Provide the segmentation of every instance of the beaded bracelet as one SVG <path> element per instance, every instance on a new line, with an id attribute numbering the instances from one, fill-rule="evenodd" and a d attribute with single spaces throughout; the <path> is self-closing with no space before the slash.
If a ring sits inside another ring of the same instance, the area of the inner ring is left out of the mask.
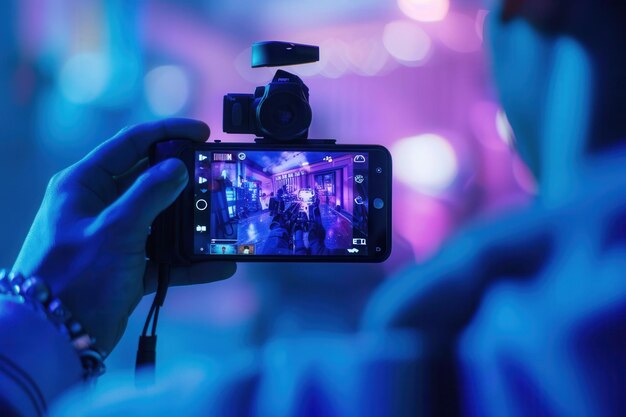
<path id="1" fill-rule="evenodd" d="M 14 301 L 31 305 L 36 310 L 40 312 L 57 327 L 59 331 L 66 335 L 77 352 L 84 370 L 83 377 L 87 380 L 97 377 L 105 373 L 104 356 L 95 346 L 95 339 L 89 336 L 80 323 L 74 319 L 69 311 L 58 298 L 53 297 L 49 288 L 44 281 L 39 278 L 33 277 L 27 279 L 19 273 L 7 273 L 6 270 L 0 270 L 0 295 L 10 296 Z"/>

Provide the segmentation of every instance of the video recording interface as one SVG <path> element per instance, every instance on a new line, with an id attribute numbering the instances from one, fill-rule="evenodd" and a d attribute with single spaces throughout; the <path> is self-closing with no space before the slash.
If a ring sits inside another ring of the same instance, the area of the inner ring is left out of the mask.
<path id="1" fill-rule="evenodd" d="M 194 252 L 199 255 L 260 255 L 363 256 L 368 254 L 368 153 L 289 151 L 250 150 L 246 151 L 205 151 L 195 153 L 195 183 Z"/>

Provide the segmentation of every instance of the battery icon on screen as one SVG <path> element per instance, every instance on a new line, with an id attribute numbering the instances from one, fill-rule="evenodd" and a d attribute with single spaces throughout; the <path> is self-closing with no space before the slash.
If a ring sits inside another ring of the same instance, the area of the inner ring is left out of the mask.
<path id="1" fill-rule="evenodd" d="M 353 238 L 353 245 L 366 245 L 366 239 L 362 238 Z"/>

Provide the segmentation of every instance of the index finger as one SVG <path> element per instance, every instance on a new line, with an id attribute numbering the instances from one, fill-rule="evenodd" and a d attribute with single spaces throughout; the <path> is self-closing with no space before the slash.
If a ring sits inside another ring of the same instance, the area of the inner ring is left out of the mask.
<path id="1" fill-rule="evenodd" d="M 184 139 L 201 142 L 206 141 L 210 134 L 210 129 L 203 121 L 181 118 L 172 118 L 136 125 L 122 130 L 113 137 L 103 143 L 78 162 L 77 166 L 82 169 L 88 169 L 95 168 L 100 169 L 110 176 L 120 176 L 129 170 L 141 160 L 147 157 L 151 145 L 157 142 L 170 139 Z"/>

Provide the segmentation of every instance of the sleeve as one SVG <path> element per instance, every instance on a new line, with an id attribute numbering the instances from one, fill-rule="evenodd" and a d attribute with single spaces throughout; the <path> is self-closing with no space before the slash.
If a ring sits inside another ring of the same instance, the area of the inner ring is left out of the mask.
<path id="1" fill-rule="evenodd" d="M 0 387 L 0 411 L 2 416 L 45 416 L 50 403 L 71 386 L 81 381 L 82 369 L 78 356 L 66 337 L 56 329 L 53 324 L 26 305 L 6 299 L 0 298 Z"/>

